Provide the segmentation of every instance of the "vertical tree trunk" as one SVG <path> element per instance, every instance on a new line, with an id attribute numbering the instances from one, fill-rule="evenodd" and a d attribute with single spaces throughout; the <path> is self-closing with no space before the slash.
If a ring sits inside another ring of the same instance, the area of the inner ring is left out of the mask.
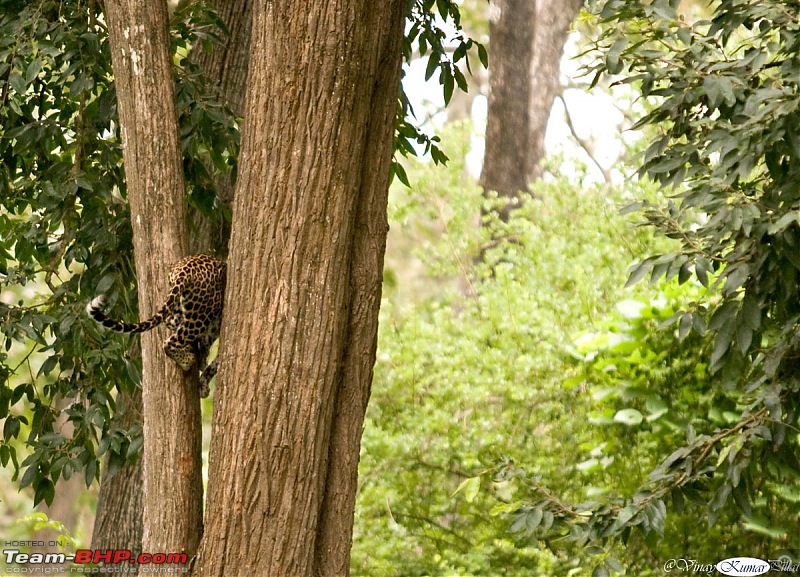
<path id="1" fill-rule="evenodd" d="M 536 0 L 534 46 L 531 64 L 529 103 L 530 116 L 529 135 L 530 150 L 527 166 L 527 182 L 532 182 L 541 177 L 541 161 L 545 154 L 544 144 L 547 126 L 555 97 L 561 92 L 560 73 L 560 65 L 570 25 L 583 4 L 583 0 Z"/>
<path id="2" fill-rule="evenodd" d="M 363 86 L 365 99 L 370 92 L 371 112 L 368 119 L 364 153 L 359 165 L 360 177 L 351 251 L 347 261 L 350 265 L 348 286 L 350 290 L 347 308 L 349 314 L 342 365 L 342 377 L 338 384 L 328 454 L 327 474 L 316 544 L 317 576 L 340 577 L 349 574 L 360 445 L 376 356 L 378 319 L 381 297 L 384 257 L 389 226 L 387 213 L 390 163 L 393 152 L 394 125 L 400 80 L 403 28 L 402 2 L 393 2 L 382 15 L 385 32 L 373 49 L 379 60 L 373 86 Z"/>
<path id="3" fill-rule="evenodd" d="M 358 448 L 374 360 L 381 275 L 386 233 L 386 194 L 399 75 L 405 1 L 391 0 L 377 4 L 364 0 L 335 3 L 315 0 L 305 3 L 257 3 L 254 8 L 251 61 L 247 94 L 247 110 L 232 231 L 228 283 L 210 456 L 206 527 L 195 571 L 201 575 L 342 575 L 347 574 Z"/>
<path id="4" fill-rule="evenodd" d="M 135 463 L 124 465 L 110 480 L 104 470 L 101 481 L 95 523 L 91 544 L 92 549 L 125 549 L 142 551 L 142 511 L 143 455 L 140 454 Z M 119 425 L 123 428 L 128 428 L 137 422 L 141 422 L 142 402 L 141 392 L 137 389 L 132 396 L 121 394 L 116 399 L 117 412 L 124 414 Z"/>
<path id="5" fill-rule="evenodd" d="M 498 210 L 504 222 L 515 205 L 520 192 L 528 190 L 530 119 L 531 64 L 533 60 L 535 0 L 491 0 L 489 10 L 490 35 L 489 92 L 484 163 L 481 176 L 481 184 L 486 192 L 493 191 L 507 203 Z"/>
<path id="6" fill-rule="evenodd" d="M 132 222 L 141 316 L 146 319 L 157 310 L 169 288 L 169 268 L 186 254 L 187 240 L 185 197 L 174 100 L 174 84 L 169 47 L 166 4 L 163 0 L 149 3 L 132 0 L 106 0 L 106 13 L 119 106 L 119 114 Z M 164 328 L 142 334 L 144 446 L 143 513 L 143 550 L 147 552 L 185 552 L 191 556 L 196 549 L 202 529 L 202 496 L 200 406 L 196 379 L 184 379 L 176 365 L 163 353 Z"/>
<path id="7" fill-rule="evenodd" d="M 561 57 L 569 26 L 582 4 L 582 0 L 491 0 L 489 12 L 490 24 L 490 89 L 486 135 L 486 145 L 481 183 L 485 191 L 493 191 L 508 203 L 499 212 L 500 218 L 506 220 L 518 201 L 520 192 L 528 191 L 529 184 L 541 175 L 540 163 L 544 155 L 544 140 L 553 100 L 560 89 L 559 74 Z"/>

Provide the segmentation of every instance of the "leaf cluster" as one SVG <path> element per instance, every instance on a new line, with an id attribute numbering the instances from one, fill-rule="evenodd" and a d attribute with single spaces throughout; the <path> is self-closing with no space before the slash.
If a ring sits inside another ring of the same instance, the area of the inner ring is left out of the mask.
<path id="1" fill-rule="evenodd" d="M 596 40 L 595 81 L 605 74 L 639 89 L 649 108 L 636 124 L 653 136 L 641 159 L 639 174 L 675 191 L 672 198 L 662 203 L 638 202 L 629 208 L 640 211 L 646 224 L 679 243 L 675 250 L 650 256 L 631 269 L 629 284 L 649 276 L 651 282 L 674 278 L 681 284 L 693 278 L 709 292 L 701 299 L 687 303 L 664 323 L 676 327 L 679 340 L 695 335 L 717 396 L 731 399 L 735 418 L 726 424 L 707 422 L 687 430 L 685 441 L 649 477 L 657 495 L 672 495 L 677 510 L 688 490 L 705 502 L 711 525 L 731 496 L 745 519 L 749 517 L 771 483 L 782 483 L 786 471 L 800 472 L 797 456 L 798 344 L 798 273 L 800 148 L 797 129 L 800 118 L 800 23 L 794 2 L 723 0 L 710 4 L 709 18 L 691 22 L 676 0 L 656 0 L 646 3 L 624 0 L 592 2 L 603 31 Z"/>
<path id="2" fill-rule="evenodd" d="M 476 50 L 481 64 L 488 68 L 488 55 L 485 46 L 464 34 L 461 22 L 461 14 L 458 3 L 451 0 L 415 0 L 409 3 L 406 32 L 402 50 L 404 63 L 409 64 L 416 58 L 427 59 L 425 81 L 429 80 L 438 72 L 438 81 L 442 88 L 445 106 L 449 103 L 456 88 L 468 93 L 468 83 L 459 63 L 463 62 L 468 74 L 472 74 L 471 54 Z M 390 174 L 392 179 L 396 176 L 406 187 L 410 186 L 406 172 L 397 155 L 404 157 L 417 157 L 421 146 L 421 154 L 430 155 L 435 164 L 445 164 L 449 159 L 439 146 L 440 139 L 437 135 L 430 136 L 422 131 L 405 91 L 400 91 L 395 127 L 394 149 L 396 153 L 391 165 Z"/>
<path id="3" fill-rule="evenodd" d="M 687 332 L 681 339 L 674 321 L 675 313 L 701 298 L 705 290 L 697 285 L 670 283 L 656 299 L 623 300 L 598 330 L 579 336 L 573 352 L 581 370 L 564 384 L 581 388 L 593 400 L 589 419 L 594 433 L 580 445 L 587 457 L 574 466 L 583 487 L 583 501 L 569 502 L 554 494 L 541 480 L 512 463 L 505 463 L 497 475 L 504 480 L 510 479 L 521 487 L 521 498 L 494 507 L 494 513 L 509 518 L 511 531 L 546 541 L 554 539 L 590 549 L 600 545 L 603 553 L 614 549 L 615 539 L 628 547 L 622 557 L 628 569 L 644 575 L 654 568 L 640 561 L 647 553 L 663 560 L 680 555 L 699 559 L 733 555 L 742 550 L 768 557 L 777 546 L 795 546 L 786 529 L 794 522 L 793 499 L 764 480 L 776 475 L 782 485 L 799 486 L 788 470 L 755 457 L 773 449 L 768 412 L 734 390 L 716 389 L 702 353 L 704 338 Z M 709 527 L 700 533 L 695 530 L 699 519 L 705 517 Z M 763 538 L 767 531 L 775 541 Z"/>

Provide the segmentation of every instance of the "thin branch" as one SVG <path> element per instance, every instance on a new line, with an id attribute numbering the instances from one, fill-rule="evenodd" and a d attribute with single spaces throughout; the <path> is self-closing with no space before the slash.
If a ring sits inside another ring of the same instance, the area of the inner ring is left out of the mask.
<path id="1" fill-rule="evenodd" d="M 610 170 L 606 169 L 602 165 L 597 159 L 595 155 L 594 146 L 587 140 L 579 136 L 576 130 L 566 101 L 562 93 L 557 96 L 561 101 L 563 105 L 565 113 L 565 120 L 572 136 L 575 140 L 587 154 L 600 171 L 606 184 L 610 185 L 612 181 Z"/>

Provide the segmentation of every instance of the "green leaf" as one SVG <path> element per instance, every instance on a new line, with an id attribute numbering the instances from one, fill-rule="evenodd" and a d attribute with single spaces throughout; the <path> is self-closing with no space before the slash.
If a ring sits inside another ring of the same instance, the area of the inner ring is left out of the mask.
<path id="1" fill-rule="evenodd" d="M 673 171 L 677 168 L 684 165 L 687 161 L 685 157 L 677 155 L 673 155 L 665 158 L 654 164 L 646 166 L 646 171 L 650 174 L 661 174 Z"/>
<path id="2" fill-rule="evenodd" d="M 142 446 L 144 441 L 143 435 L 140 434 L 133 437 L 126 453 L 126 457 L 130 459 L 130 458 L 138 453 Z"/>
<path id="3" fill-rule="evenodd" d="M 97 460 L 91 457 L 85 467 L 85 481 L 87 488 L 94 482 L 97 476 Z"/>
<path id="4" fill-rule="evenodd" d="M 3 428 L 3 432 L 4 440 L 7 442 L 18 436 L 20 429 L 20 422 L 18 418 L 14 416 L 10 416 L 6 418 Z"/>
<path id="5" fill-rule="evenodd" d="M 52 372 L 59 360 L 58 355 L 51 355 L 46 358 L 41 367 L 38 373 L 38 376 L 50 374 Z"/>
<path id="6" fill-rule="evenodd" d="M 731 492 L 731 487 L 728 483 L 723 483 L 718 489 L 715 494 L 713 498 L 709 504 L 710 509 L 714 511 L 718 511 L 722 508 Z"/>
<path id="7" fill-rule="evenodd" d="M 39 475 L 39 471 L 38 466 L 34 465 L 27 466 L 27 468 L 20 481 L 19 488 L 22 489 L 30 485 Z"/>
<path id="8" fill-rule="evenodd" d="M 752 342 L 753 332 L 752 328 L 745 324 L 738 324 L 736 330 L 736 339 L 739 350 L 742 354 L 746 354 L 749 349 Z"/>
<path id="9" fill-rule="evenodd" d="M 476 42 L 478 53 L 479 59 L 484 68 L 488 68 L 489 64 L 489 60 L 487 51 L 484 45 Z"/>
<path id="10" fill-rule="evenodd" d="M 540 507 L 535 508 L 526 515 L 526 522 L 527 530 L 532 533 L 537 530 L 540 525 L 542 521 L 544 516 L 544 510 Z"/>
<path id="11" fill-rule="evenodd" d="M 452 71 L 446 66 L 442 66 L 440 76 L 440 80 L 443 85 L 443 96 L 445 105 L 449 104 L 454 90 L 454 76 Z"/>
<path id="12" fill-rule="evenodd" d="M 718 76 L 708 75 L 702 81 L 703 88 L 708 98 L 710 108 L 717 108 L 722 99 L 722 92 L 720 84 L 720 79 Z"/>
<path id="13" fill-rule="evenodd" d="M 542 524 L 541 522 L 542 531 L 548 531 L 552 527 L 554 520 L 554 515 L 551 511 L 545 510 L 542 514 Z"/>
<path id="14" fill-rule="evenodd" d="M 467 81 L 464 75 L 458 67 L 454 65 L 453 70 L 454 77 L 457 85 L 461 91 L 467 93 L 469 89 Z"/>
<path id="15" fill-rule="evenodd" d="M 695 313 L 689 312 L 682 316 L 679 324 L 678 335 L 678 340 L 682 342 L 688 336 L 689 332 L 694 324 L 694 319 Z"/>
<path id="16" fill-rule="evenodd" d="M 743 524 L 742 525 L 745 530 L 763 535 L 772 539 L 780 540 L 786 537 L 787 532 L 783 527 L 772 526 L 765 518 L 751 516 L 747 516 Z"/>
<path id="17" fill-rule="evenodd" d="M 750 275 L 749 265 L 746 263 L 738 263 L 725 270 L 725 282 L 723 294 L 727 295 L 731 295 L 746 282 Z"/>
<path id="18" fill-rule="evenodd" d="M 103 482 L 105 482 L 113 477 L 125 463 L 125 459 L 117 453 L 110 453 L 108 459 L 106 463 L 106 467 L 105 472 L 103 478 Z"/>
<path id="19" fill-rule="evenodd" d="M 109 273 L 103 276 L 97 284 L 96 289 L 96 293 L 99 295 L 105 294 L 108 290 L 114 283 L 116 279 L 114 274 Z"/>
<path id="20" fill-rule="evenodd" d="M 741 310 L 739 314 L 739 322 L 745 324 L 753 330 L 757 330 L 760 326 L 761 322 L 762 306 L 750 292 L 743 298 Z"/>
<path id="21" fill-rule="evenodd" d="M 25 76 L 25 84 L 31 84 L 35 78 L 36 79 L 40 72 L 42 68 L 42 62 L 38 59 L 34 59 L 30 64 L 27 69 Z"/>
<path id="22" fill-rule="evenodd" d="M 720 363 L 723 357 L 730 347 L 733 338 L 734 328 L 734 322 L 728 322 L 721 327 L 720 327 L 714 339 L 714 343 L 711 358 L 711 366 L 712 372 L 716 372 L 720 367 Z"/>
<path id="23" fill-rule="evenodd" d="M 633 267 L 630 271 L 629 277 L 625 285 L 626 288 L 635 284 L 644 278 L 652 269 L 652 262 L 649 260 L 639 263 Z"/>
<path id="24" fill-rule="evenodd" d="M 774 235 L 784 231 L 788 227 L 793 224 L 800 223 L 800 212 L 792 210 L 785 213 L 774 223 L 769 226 L 768 231 L 769 235 Z"/>
<path id="25" fill-rule="evenodd" d="M 594 569 L 592 573 L 592 577 L 609 577 L 609 572 L 607 568 L 603 565 L 599 565 L 594 568 Z"/>
<path id="26" fill-rule="evenodd" d="M 640 411 L 631 408 L 618 411 L 614 416 L 613 420 L 618 423 L 621 423 L 630 426 L 638 425 L 642 422 L 644 418 Z"/>
<path id="27" fill-rule="evenodd" d="M 612 557 L 608 557 L 604 559 L 605 565 L 612 571 L 616 573 L 624 573 L 624 568 L 620 562 L 616 558 Z"/>
<path id="28" fill-rule="evenodd" d="M 465 494 L 465 501 L 472 503 L 480 490 L 480 476 L 475 477 L 472 477 L 465 480 L 461 483 L 453 494 L 454 496 L 463 490 Z"/>
<path id="29" fill-rule="evenodd" d="M 44 499 L 47 506 L 51 506 L 55 495 L 55 487 L 52 481 L 48 478 L 43 478 L 36 484 L 34 496 L 34 506 L 35 506 Z"/>
<path id="30" fill-rule="evenodd" d="M 615 40 L 614 42 L 607 52 L 605 57 L 606 67 L 609 73 L 613 75 L 622 72 L 623 64 L 621 60 L 621 55 L 628 44 L 627 38 L 623 37 Z"/>
<path id="31" fill-rule="evenodd" d="M 404 168 L 400 162 L 393 160 L 391 166 L 391 175 L 396 176 L 401 183 L 408 188 L 410 188 L 409 180 L 406 172 Z"/>
<path id="32" fill-rule="evenodd" d="M 441 53 L 435 48 L 428 57 L 428 60 L 425 73 L 425 81 L 429 80 L 437 69 L 440 68 L 441 62 Z"/>

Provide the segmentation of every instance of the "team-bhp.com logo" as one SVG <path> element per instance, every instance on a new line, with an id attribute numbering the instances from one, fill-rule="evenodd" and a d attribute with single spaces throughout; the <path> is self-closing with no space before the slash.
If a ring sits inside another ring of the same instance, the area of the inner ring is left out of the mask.
<path id="1" fill-rule="evenodd" d="M 767 573 L 770 569 L 770 564 L 766 561 L 757 558 L 745 557 L 735 557 L 726 559 L 717 563 L 716 567 L 717 571 L 725 575 L 739 577 L 753 577 Z"/>
<path id="2" fill-rule="evenodd" d="M 3 554 L 6 564 L 47 564 L 71 562 L 78 564 L 98 563 L 112 564 L 125 563 L 145 565 L 150 564 L 158 565 L 167 564 L 185 564 L 189 561 L 186 553 L 143 553 L 135 554 L 129 550 L 121 549 L 94 550 L 82 549 L 76 550 L 74 555 L 66 555 L 62 553 L 49 553 L 43 554 L 39 553 L 27 554 L 15 549 L 4 549 Z"/>

